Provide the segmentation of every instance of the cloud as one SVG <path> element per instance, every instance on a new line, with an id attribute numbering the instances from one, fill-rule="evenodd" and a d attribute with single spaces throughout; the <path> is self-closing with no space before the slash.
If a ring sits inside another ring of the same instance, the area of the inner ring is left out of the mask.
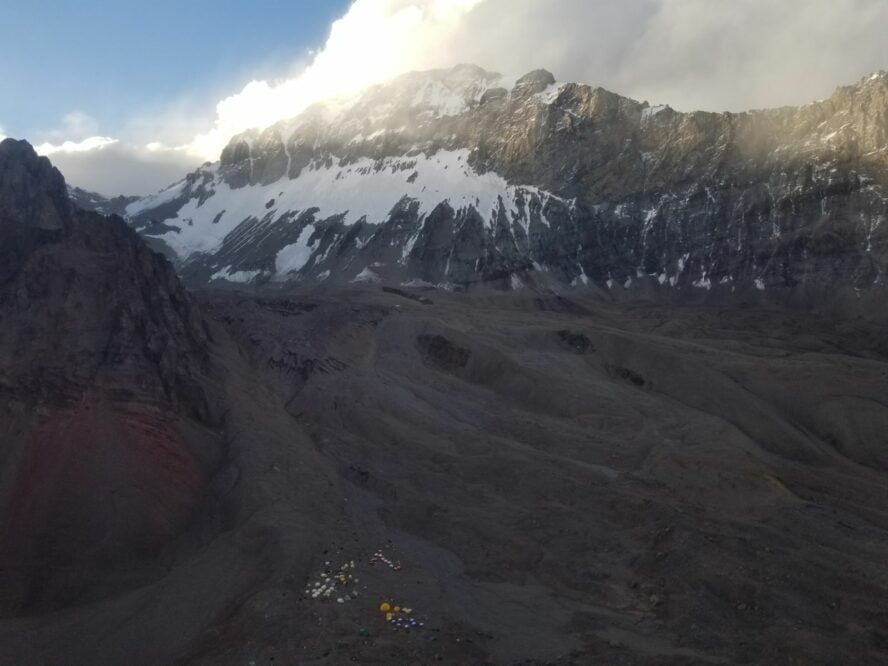
<path id="1" fill-rule="evenodd" d="M 106 196 L 127 195 L 143 195 L 155 192 L 180 179 L 196 166 L 193 159 L 176 150 L 155 150 L 122 142 L 114 142 L 99 149 L 80 151 L 62 151 L 52 154 L 50 160 L 61 170 L 69 184 L 100 193 Z"/>
<path id="2" fill-rule="evenodd" d="M 765 0 L 733 0 L 727 3 L 708 0 L 657 0 L 641 13 L 641 20 L 627 30 L 602 37 L 608 54 L 615 55 L 613 68 L 603 69 L 592 61 L 566 56 L 552 66 L 563 66 L 567 74 L 603 82 L 625 94 L 667 102 L 681 109 L 732 110 L 802 104 L 830 95 L 837 85 L 851 83 L 863 75 L 886 66 L 886 54 L 880 34 L 888 21 L 888 4 L 878 0 L 806 0 L 802 2 L 776 2 Z"/>
<path id="3" fill-rule="evenodd" d="M 804 2 L 681 0 L 461 0 L 356 0 L 343 17 L 334 23 L 327 41 L 300 75 L 278 82 L 251 81 L 238 93 L 218 102 L 214 127 L 186 144 L 190 155 L 215 160 L 231 136 L 252 127 L 262 128 L 296 115 L 313 102 L 331 96 L 347 94 L 410 70 L 450 66 L 466 61 L 514 76 L 539 67 L 552 69 L 559 79 L 600 85 L 637 98 L 667 102 L 680 109 L 732 110 L 802 103 L 827 95 L 837 85 L 885 66 L 882 27 L 888 23 L 888 4 L 880 0 L 808 0 Z"/>
<path id="4" fill-rule="evenodd" d="M 154 135 L 158 132 L 173 135 L 177 129 L 176 118 L 189 115 L 178 109 L 155 115 L 152 122 L 134 120 L 122 130 L 122 138 L 100 135 L 100 122 L 83 111 L 72 111 L 61 119 L 57 128 L 36 134 L 35 149 L 38 154 L 49 157 L 62 172 L 70 184 L 108 196 L 151 194 L 179 179 L 201 162 L 186 154 L 184 149 L 171 148 L 157 141 L 146 143 L 141 139 L 146 130 Z"/>
<path id="5" fill-rule="evenodd" d="M 483 0 L 356 0 L 345 15 L 334 23 L 325 46 L 315 54 L 312 62 L 298 76 L 279 82 L 251 81 L 238 93 L 219 102 L 216 108 L 217 115 L 213 129 L 194 138 L 187 146 L 188 153 L 203 159 L 217 159 L 221 151 L 233 135 L 251 128 L 264 128 L 279 120 L 293 117 L 313 103 L 331 97 L 355 93 L 369 85 L 384 81 L 410 69 L 437 66 L 449 58 L 441 58 L 446 46 L 458 38 L 458 32 L 465 27 L 464 17 Z"/>
<path id="6" fill-rule="evenodd" d="M 91 116 L 81 111 L 76 110 L 67 114 L 62 121 L 62 128 L 56 133 L 69 139 L 81 139 L 98 134 L 99 128 L 99 124 L 97 120 Z"/>
<path id="7" fill-rule="evenodd" d="M 59 153 L 80 153 L 101 150 L 118 143 L 118 140 L 113 138 L 100 136 L 93 136 L 80 141 L 65 141 L 58 145 L 47 142 L 35 146 L 36 152 L 41 155 L 50 156 Z"/>

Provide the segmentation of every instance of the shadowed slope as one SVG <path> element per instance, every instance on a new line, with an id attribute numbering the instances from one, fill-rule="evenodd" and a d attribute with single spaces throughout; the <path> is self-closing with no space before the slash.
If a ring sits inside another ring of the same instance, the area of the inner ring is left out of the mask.
<path id="1" fill-rule="evenodd" d="M 0 609 L 51 607 L 77 599 L 87 586 L 94 597 L 101 581 L 138 564 L 179 533 L 206 496 L 209 476 L 221 456 L 219 439 L 206 427 L 213 421 L 213 398 L 208 396 L 206 334 L 200 318 L 169 264 L 153 252 L 120 220 L 72 210 L 62 176 L 25 143 L 8 140 L 0 144 L 0 242 L 5 260 L 0 288 L 0 431 L 3 443 L 0 454 Z"/>

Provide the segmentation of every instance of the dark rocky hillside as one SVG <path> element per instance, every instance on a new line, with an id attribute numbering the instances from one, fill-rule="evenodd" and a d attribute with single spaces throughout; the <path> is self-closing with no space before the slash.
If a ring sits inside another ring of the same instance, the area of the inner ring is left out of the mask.
<path id="1" fill-rule="evenodd" d="M 836 318 L 757 303 L 617 303 L 603 290 L 503 289 L 479 283 L 468 293 L 386 284 L 315 283 L 186 292 L 167 260 L 152 251 L 123 220 L 75 210 L 59 173 L 25 143 L 4 141 L 0 151 L 0 664 L 47 666 L 72 664 L 195 665 L 388 663 L 509 664 L 876 664 L 888 661 L 888 403 L 888 350 L 884 327 L 862 318 Z M 488 103 L 505 104 L 502 91 L 479 93 Z M 539 88 L 539 74 L 521 85 Z"/>
<path id="2" fill-rule="evenodd" d="M 220 416 L 208 374 L 207 329 L 167 260 L 147 249 L 141 239 L 121 220 L 78 211 L 70 204 L 62 175 L 26 143 L 7 140 L 0 144 L 0 246 L 3 256 L 0 283 L 0 499 L 0 612 L 51 608 L 94 593 L 108 579 L 127 578 L 127 563 L 138 564 L 179 534 L 207 500 L 210 478 L 222 459 L 222 441 L 211 429 Z"/>

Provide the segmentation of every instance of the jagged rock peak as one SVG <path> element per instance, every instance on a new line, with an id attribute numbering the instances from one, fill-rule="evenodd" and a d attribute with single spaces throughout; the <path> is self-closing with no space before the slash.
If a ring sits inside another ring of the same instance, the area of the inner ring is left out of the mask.
<path id="1" fill-rule="evenodd" d="M 884 70 L 879 70 L 862 78 L 858 84 L 858 87 L 868 87 L 880 85 L 883 86 L 888 86 L 888 71 Z"/>
<path id="2" fill-rule="evenodd" d="M 556 84 L 556 79 L 552 73 L 544 69 L 537 69 L 526 74 L 517 80 L 514 89 L 515 92 L 521 92 L 527 94 L 535 94 L 543 91 L 550 86 Z"/>
<path id="3" fill-rule="evenodd" d="M 46 157 L 40 157 L 27 141 L 6 139 L 0 143 L 0 225 L 22 225 L 33 228 L 48 230 L 61 229 L 72 213 L 64 178 Z"/>

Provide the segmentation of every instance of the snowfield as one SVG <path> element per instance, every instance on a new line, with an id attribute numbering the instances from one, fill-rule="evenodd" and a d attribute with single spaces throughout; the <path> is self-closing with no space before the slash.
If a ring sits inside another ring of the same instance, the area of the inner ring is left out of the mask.
<path id="1" fill-rule="evenodd" d="M 444 201 L 457 210 L 473 206 L 490 226 L 501 201 L 510 209 L 519 194 L 536 194 L 544 201 L 552 195 L 533 187 L 510 186 L 502 177 L 492 172 L 480 174 L 468 165 L 469 150 L 459 150 L 376 160 L 365 158 L 340 167 L 341 160 L 335 160 L 332 166 L 308 167 L 295 179 L 283 178 L 269 185 L 256 185 L 233 189 L 214 170 L 210 196 L 201 202 L 200 196 L 189 199 L 175 217 L 165 220 L 166 225 L 178 228 L 159 235 L 182 259 L 197 253 L 211 253 L 220 247 L 225 237 L 244 221 L 251 218 L 275 220 L 288 213 L 295 214 L 314 208 L 316 221 L 342 215 L 344 224 L 353 224 L 361 220 L 374 224 L 386 222 L 395 206 L 405 198 L 418 202 L 420 216 L 427 215 Z M 296 270 L 307 262 L 311 252 L 307 245 L 310 233 L 303 232 L 298 242 L 283 249 L 278 256 L 277 271 L 282 272 Z M 184 194 L 188 185 L 183 181 L 156 195 L 132 204 L 126 211 L 131 217 L 175 200 Z"/>

